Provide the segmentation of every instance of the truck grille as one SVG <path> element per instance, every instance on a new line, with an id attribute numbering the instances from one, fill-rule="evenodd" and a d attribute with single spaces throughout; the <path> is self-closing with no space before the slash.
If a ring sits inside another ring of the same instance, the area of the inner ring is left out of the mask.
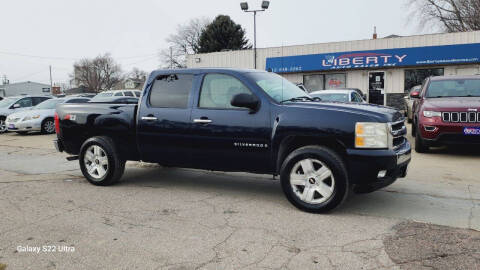
<path id="1" fill-rule="evenodd" d="M 475 123 L 480 122 L 480 112 L 443 112 L 442 114 L 442 118 L 443 122 L 460 122 L 467 123 L 467 122 L 471 123 Z"/>
<path id="2" fill-rule="evenodd" d="M 406 141 L 408 140 L 404 137 L 407 133 L 407 129 L 405 125 L 404 120 L 396 122 L 390 123 L 389 124 L 390 128 L 390 132 L 393 138 L 392 143 L 392 145 L 393 149 L 397 149 L 407 142 Z"/>

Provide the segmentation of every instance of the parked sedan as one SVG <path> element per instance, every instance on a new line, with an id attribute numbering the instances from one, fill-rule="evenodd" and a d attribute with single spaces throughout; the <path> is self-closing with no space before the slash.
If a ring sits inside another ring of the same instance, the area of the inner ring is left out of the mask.
<path id="1" fill-rule="evenodd" d="M 361 103 L 365 103 L 364 99 L 355 90 L 322 90 L 320 91 L 316 91 L 309 94 L 313 97 L 320 98 L 322 102 L 323 101 L 330 102 L 346 102 Z"/>
<path id="2" fill-rule="evenodd" d="M 6 126 L 8 130 L 21 134 L 25 134 L 32 131 L 40 131 L 45 134 L 50 134 L 55 132 L 54 117 L 55 109 L 57 104 L 66 103 L 85 103 L 89 101 L 89 98 L 77 97 L 72 97 L 70 98 L 56 98 L 45 101 L 32 108 L 31 109 L 15 113 L 9 115 L 6 120 Z"/>
<path id="3" fill-rule="evenodd" d="M 0 101 L 0 134 L 7 132 L 6 119 L 10 114 L 21 111 L 30 109 L 31 107 L 36 105 L 46 100 L 52 98 L 47 96 L 17 96 L 13 97 L 7 97 Z"/>

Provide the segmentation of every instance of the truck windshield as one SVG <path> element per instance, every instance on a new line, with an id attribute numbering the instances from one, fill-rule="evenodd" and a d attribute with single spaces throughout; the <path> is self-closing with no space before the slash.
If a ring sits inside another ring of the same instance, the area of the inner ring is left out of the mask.
<path id="1" fill-rule="evenodd" d="M 278 102 L 280 102 L 297 98 L 306 97 L 310 98 L 307 93 L 302 90 L 297 86 L 279 75 L 273 73 L 269 73 L 253 72 L 248 75 L 255 81 L 258 86 L 262 88 L 268 95 Z"/>
<path id="2" fill-rule="evenodd" d="M 14 102 L 14 100 L 9 98 L 4 98 L 4 99 L 0 101 L 0 108 L 4 108 L 9 106 L 10 105 Z"/>
<path id="3" fill-rule="evenodd" d="M 429 98 L 455 97 L 480 97 L 480 79 L 451 79 L 448 80 L 433 81 L 430 83 L 426 93 L 426 97 Z"/>

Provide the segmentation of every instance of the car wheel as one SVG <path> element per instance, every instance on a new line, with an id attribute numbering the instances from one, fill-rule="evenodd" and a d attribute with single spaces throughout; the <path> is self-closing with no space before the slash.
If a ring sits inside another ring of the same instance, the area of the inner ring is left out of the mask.
<path id="1" fill-rule="evenodd" d="M 7 128 L 6 123 L 4 118 L 0 118 L 0 134 L 5 133 L 7 132 Z"/>
<path id="2" fill-rule="evenodd" d="M 55 126 L 54 119 L 48 118 L 44 120 L 41 125 L 41 133 L 44 134 L 51 134 L 55 133 Z"/>
<path id="3" fill-rule="evenodd" d="M 111 185 L 119 181 L 124 172 L 125 166 L 125 160 L 121 158 L 113 141 L 113 140 L 107 137 L 94 137 L 87 140 L 82 146 L 80 152 L 79 161 L 82 173 L 89 182 L 95 185 L 104 186 Z"/>
<path id="4" fill-rule="evenodd" d="M 293 151 L 285 160 L 280 171 L 282 188 L 288 200 L 296 207 L 304 211 L 316 213 L 321 213 L 329 211 L 339 206 L 346 198 L 348 194 L 348 179 L 346 167 L 341 158 L 333 151 L 325 147 L 317 146 L 306 146 Z"/>
<path id="5" fill-rule="evenodd" d="M 429 149 L 429 147 L 421 137 L 420 132 L 416 132 L 415 141 L 415 151 L 418 153 L 424 153 L 428 151 Z"/>

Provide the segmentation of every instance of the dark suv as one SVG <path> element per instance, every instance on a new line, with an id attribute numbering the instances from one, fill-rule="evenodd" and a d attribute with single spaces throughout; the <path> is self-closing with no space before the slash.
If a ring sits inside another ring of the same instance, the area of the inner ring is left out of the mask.
<path id="1" fill-rule="evenodd" d="M 428 151 L 430 146 L 436 146 L 450 144 L 480 144 L 480 76 L 441 76 L 428 78 L 424 83 L 420 91 L 411 93 L 411 97 L 415 99 L 413 108 L 414 112 L 414 121 L 412 127 L 412 135 L 416 137 L 415 150 L 420 153 Z"/>

